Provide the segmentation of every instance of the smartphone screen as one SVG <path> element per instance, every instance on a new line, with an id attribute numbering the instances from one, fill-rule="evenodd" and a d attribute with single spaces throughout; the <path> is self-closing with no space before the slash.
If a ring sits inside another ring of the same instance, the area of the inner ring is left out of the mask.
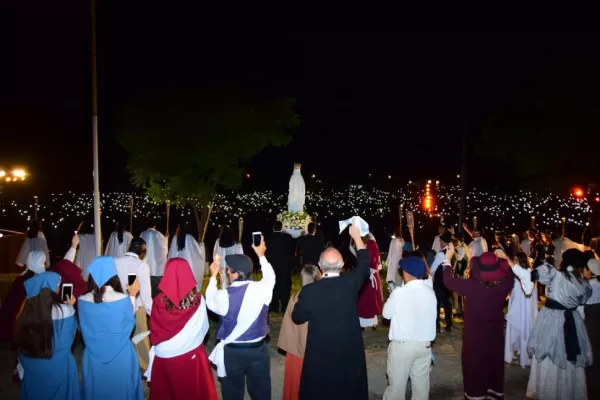
<path id="1" fill-rule="evenodd" d="M 253 244 L 254 246 L 258 246 L 261 244 L 262 238 L 262 233 L 260 232 L 253 232 L 252 234 Z"/>
<path id="2" fill-rule="evenodd" d="M 62 298 L 65 302 L 66 301 L 71 297 L 73 296 L 73 285 L 71 284 L 63 284 L 62 289 Z"/>
<path id="3" fill-rule="evenodd" d="M 130 273 L 129 275 L 128 273 L 128 286 L 132 286 L 135 281 L 137 277 L 138 276 L 134 273 Z"/>

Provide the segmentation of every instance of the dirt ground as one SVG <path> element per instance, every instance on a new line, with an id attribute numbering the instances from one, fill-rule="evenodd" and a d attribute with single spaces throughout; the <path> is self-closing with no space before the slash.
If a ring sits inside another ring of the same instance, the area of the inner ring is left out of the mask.
<path id="1" fill-rule="evenodd" d="M 460 357 L 462 342 L 462 323 L 457 323 L 453 333 L 443 333 L 439 335 L 433 347 L 436 363 L 431 373 L 431 384 L 430 399 L 463 399 Z M 381 326 L 375 331 L 365 331 L 364 338 L 368 369 L 370 399 L 381 399 L 387 383 L 386 376 L 387 337 L 388 331 L 387 327 Z M 277 351 L 277 340 L 281 323 L 281 315 L 270 315 L 270 324 L 272 329 L 270 337 L 272 393 L 272 399 L 281 399 L 282 391 L 285 357 Z M 18 399 L 19 388 L 17 383 L 12 382 L 12 373 L 16 355 L 5 346 L 0 348 L 0 399 L 7 400 Z M 511 365 L 506 365 L 505 385 L 506 399 L 523 399 L 529 372 L 517 366 Z M 210 331 L 206 344 L 210 351 L 214 345 L 214 328 Z M 80 363 L 82 351 L 79 347 L 76 351 L 76 358 Z M 217 323 L 211 323 L 212 328 Z"/>

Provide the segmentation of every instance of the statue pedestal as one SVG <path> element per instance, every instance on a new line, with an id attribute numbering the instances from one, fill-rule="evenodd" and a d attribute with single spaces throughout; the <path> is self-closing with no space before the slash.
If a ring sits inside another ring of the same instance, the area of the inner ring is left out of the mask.
<path id="1" fill-rule="evenodd" d="M 294 229 L 284 228 L 284 232 L 288 233 L 289 234 L 294 238 L 297 238 L 301 236 L 304 229 Z"/>

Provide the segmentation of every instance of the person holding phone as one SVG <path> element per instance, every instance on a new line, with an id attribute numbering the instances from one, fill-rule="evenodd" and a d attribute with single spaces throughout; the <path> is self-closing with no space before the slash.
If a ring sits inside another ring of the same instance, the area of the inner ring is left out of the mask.
<path id="1" fill-rule="evenodd" d="M 147 248 L 144 239 L 140 238 L 134 238 L 131 242 L 129 249 L 123 256 L 114 258 L 114 260 L 120 282 L 122 288 L 128 288 L 132 286 L 137 282 L 139 286 L 139 295 L 136 299 L 136 311 L 135 316 L 136 322 L 134 336 L 148 331 L 147 316 L 151 315 L 153 302 L 152 298 L 150 270 L 145 261 Z M 142 372 L 145 372 L 148 366 L 150 346 L 150 339 L 146 337 L 136 344 L 136 350 Z"/>
<path id="2" fill-rule="evenodd" d="M 83 398 L 93 400 L 117 399 L 130 400 L 140 400 L 144 399 L 139 362 L 133 344 L 130 338 L 135 324 L 135 298 L 139 291 L 139 284 L 137 279 L 133 285 L 128 287 L 128 294 L 124 293 L 119 279 L 113 257 L 98 257 L 89 265 L 89 292 L 80 298 L 78 311 L 82 334 L 85 344 L 82 367 L 82 384 Z"/>
<path id="3" fill-rule="evenodd" d="M 243 399 L 246 383 L 251 398 L 255 400 L 266 400 L 271 399 L 270 359 L 269 350 L 265 340 L 270 330 L 267 320 L 269 307 L 276 280 L 275 271 L 265 256 L 266 246 L 263 239 L 258 246 L 252 246 L 259 259 L 262 271 L 262 279 L 258 281 L 251 281 L 254 266 L 252 260 L 246 255 L 228 255 L 225 259 L 228 274 L 231 285 L 226 289 L 217 290 L 217 276 L 220 272 L 220 260 L 218 255 L 210 266 L 211 277 L 206 292 L 207 308 L 220 316 L 221 322 L 216 336 L 219 341 L 208 359 L 217 366 L 217 373 L 221 381 L 222 396 L 224 400 Z"/>
<path id="4" fill-rule="evenodd" d="M 53 272 L 44 272 L 25 281 L 26 299 L 23 309 L 17 320 L 15 340 L 18 353 L 19 367 L 19 375 L 22 380 L 20 398 L 33 400 L 56 399 L 78 400 L 81 398 L 77 367 L 71 349 L 78 326 L 73 306 L 76 301 L 75 297 L 69 295 L 64 303 L 57 292 L 60 284 L 60 276 Z"/>

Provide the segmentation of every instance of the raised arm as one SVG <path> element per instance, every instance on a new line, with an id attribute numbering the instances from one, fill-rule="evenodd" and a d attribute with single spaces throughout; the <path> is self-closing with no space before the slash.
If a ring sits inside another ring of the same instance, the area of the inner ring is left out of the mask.
<path id="1" fill-rule="evenodd" d="M 217 314 L 223 316 L 227 314 L 229 305 L 229 298 L 227 290 L 219 290 L 217 287 L 217 276 L 220 272 L 220 267 L 221 257 L 218 255 L 214 255 L 212 263 L 209 268 L 211 275 L 205 294 L 206 304 L 207 308 Z"/>
<path id="2" fill-rule="evenodd" d="M 79 241 L 79 237 L 77 234 L 73 236 L 71 246 L 67 252 L 64 257 L 64 259 L 74 263 L 75 258 L 76 254 L 76 250 L 80 240 Z"/>
<path id="3" fill-rule="evenodd" d="M 361 236 L 359 228 L 351 224 L 350 229 L 350 235 L 356 244 L 357 254 L 357 265 L 355 269 L 348 274 L 355 283 L 355 286 L 360 290 L 370 275 L 370 266 L 371 264 L 369 252 L 366 248 Z"/>
<path id="4" fill-rule="evenodd" d="M 262 278 L 259 284 L 264 286 L 264 290 L 272 291 L 275 285 L 276 278 L 274 270 L 272 266 L 265 256 L 266 250 L 266 245 L 263 237 L 259 246 L 252 245 L 252 247 L 257 255 L 261 266 Z"/>
<path id="5" fill-rule="evenodd" d="M 464 295 L 468 295 L 469 289 L 471 285 L 470 280 L 460 279 L 454 277 L 452 272 L 451 259 L 455 252 L 454 245 L 449 243 L 444 259 L 439 267 L 439 268 L 443 268 L 443 279 L 444 285 L 447 289 L 451 291 L 460 293 Z"/>

